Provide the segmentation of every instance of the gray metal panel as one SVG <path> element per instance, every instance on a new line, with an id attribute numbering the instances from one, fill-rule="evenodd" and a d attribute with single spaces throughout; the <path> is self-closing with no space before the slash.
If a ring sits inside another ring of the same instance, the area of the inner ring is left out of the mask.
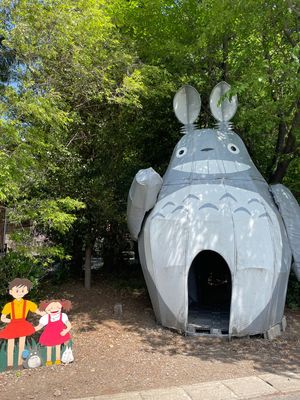
<path id="1" fill-rule="evenodd" d="M 270 186 L 275 201 L 279 209 L 285 225 L 293 257 L 293 268 L 298 280 L 300 281 L 300 209 L 299 205 L 297 201 L 291 192 L 288 188 L 281 184 L 278 184 Z"/>
<path id="2" fill-rule="evenodd" d="M 162 185 L 162 179 L 158 173 L 156 173 L 151 167 L 149 168 L 138 171 L 133 181 L 129 192 L 127 206 L 127 219 L 129 231 L 133 239 L 137 241 L 145 214 L 154 206 L 160 189 Z"/>
<path id="3" fill-rule="evenodd" d="M 250 334 L 263 333 L 279 322 L 282 318 L 291 259 L 291 254 L 283 221 L 269 191 L 269 187 L 253 163 L 241 139 L 233 131 L 227 132 L 209 129 L 196 131 L 186 134 L 175 147 L 171 160 L 163 180 L 163 184 L 154 207 L 146 217 L 139 240 L 139 250 L 144 273 L 157 320 L 168 327 L 186 331 L 188 323 L 188 276 L 190 267 L 195 257 L 203 250 L 213 250 L 222 256 L 230 269 L 232 277 L 232 295 L 229 334 L 239 336 Z"/>

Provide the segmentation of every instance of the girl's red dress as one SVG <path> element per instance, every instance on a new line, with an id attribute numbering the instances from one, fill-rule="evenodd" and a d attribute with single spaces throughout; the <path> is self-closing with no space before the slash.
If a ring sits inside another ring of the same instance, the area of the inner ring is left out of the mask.
<path id="1" fill-rule="evenodd" d="M 44 330 L 41 336 L 40 335 L 39 343 L 44 346 L 54 346 L 62 344 L 71 339 L 71 337 L 69 333 L 68 333 L 64 336 L 60 335 L 61 331 L 65 329 L 66 327 L 62 320 L 62 314 L 61 312 L 59 320 L 52 322 L 51 321 L 50 315 L 48 315 L 48 324 L 46 325 Z"/>
<path id="2" fill-rule="evenodd" d="M 12 308 L 11 316 L 11 320 L 4 329 L 0 330 L 0 339 L 13 339 L 31 335 L 36 332 L 32 324 L 27 321 L 25 317 L 26 315 L 26 300 L 24 300 L 23 307 L 22 318 L 15 318 L 14 302 L 11 303 L 11 310 Z"/>

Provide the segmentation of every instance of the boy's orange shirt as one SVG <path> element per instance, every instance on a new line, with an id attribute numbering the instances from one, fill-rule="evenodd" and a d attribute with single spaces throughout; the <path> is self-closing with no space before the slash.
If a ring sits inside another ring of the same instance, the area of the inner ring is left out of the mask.
<path id="1" fill-rule="evenodd" d="M 15 299 L 13 300 L 14 306 L 15 318 L 18 319 L 23 318 L 23 311 L 24 299 L 20 299 L 20 300 Z M 25 317 L 25 319 L 29 311 L 34 312 L 37 310 L 38 306 L 34 303 L 28 300 L 26 300 L 26 304 Z M 12 318 L 12 302 L 10 302 L 5 305 L 2 311 L 3 316 L 4 315 L 8 315 L 9 313 Z"/>

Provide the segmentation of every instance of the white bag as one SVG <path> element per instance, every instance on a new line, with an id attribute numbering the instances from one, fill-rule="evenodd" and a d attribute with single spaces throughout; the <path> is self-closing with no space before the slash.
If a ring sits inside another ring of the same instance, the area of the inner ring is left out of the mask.
<path id="1" fill-rule="evenodd" d="M 68 364 L 74 361 L 74 357 L 73 355 L 72 348 L 67 346 L 65 350 L 62 355 L 61 360 L 62 363 L 67 364 Z"/>

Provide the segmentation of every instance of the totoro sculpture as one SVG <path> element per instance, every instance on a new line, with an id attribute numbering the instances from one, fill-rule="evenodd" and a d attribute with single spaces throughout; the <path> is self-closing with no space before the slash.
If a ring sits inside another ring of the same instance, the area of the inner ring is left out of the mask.
<path id="1" fill-rule="evenodd" d="M 37 368 L 41 366 L 43 364 L 42 357 L 39 350 L 38 350 L 37 346 L 33 346 L 35 347 L 30 347 L 29 350 L 27 349 L 22 352 L 23 364 L 22 364 L 24 368 Z"/>
<path id="2" fill-rule="evenodd" d="M 269 186 L 252 161 L 242 140 L 231 128 L 229 121 L 235 113 L 237 106 L 237 96 L 225 97 L 231 86 L 222 81 L 214 89 L 210 98 L 211 111 L 218 122 L 216 129 L 197 129 L 194 124 L 200 111 L 201 100 L 197 90 L 188 85 L 181 88 L 174 98 L 174 112 L 184 126 L 183 135 L 176 146 L 163 179 L 151 168 L 138 172 L 131 186 L 128 198 L 128 224 L 131 235 L 138 243 L 140 259 L 156 318 L 162 325 L 189 334 L 204 334 L 238 336 L 262 334 L 271 338 L 285 328 L 284 309 L 288 281 L 292 260 L 296 276 L 300 278 L 300 209 L 296 200 L 288 189 L 282 185 Z"/>

